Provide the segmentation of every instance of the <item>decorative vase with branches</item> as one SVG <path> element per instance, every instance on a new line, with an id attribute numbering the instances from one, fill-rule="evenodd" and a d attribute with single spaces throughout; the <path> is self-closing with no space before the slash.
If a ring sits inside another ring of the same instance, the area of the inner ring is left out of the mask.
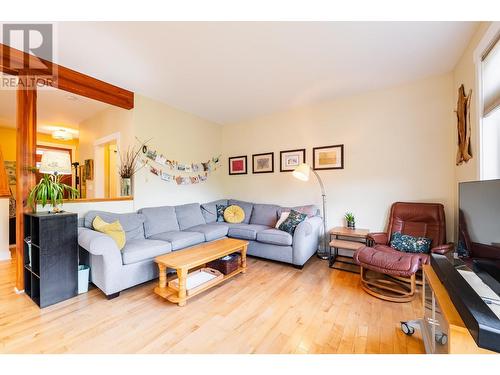
<path id="1" fill-rule="evenodd" d="M 144 165 L 138 167 L 138 159 L 141 152 L 146 145 L 147 141 L 143 142 L 136 150 L 133 146 L 129 146 L 124 154 L 120 154 L 120 159 L 119 174 L 121 178 L 121 196 L 129 196 L 133 195 L 132 188 L 132 178 Z"/>

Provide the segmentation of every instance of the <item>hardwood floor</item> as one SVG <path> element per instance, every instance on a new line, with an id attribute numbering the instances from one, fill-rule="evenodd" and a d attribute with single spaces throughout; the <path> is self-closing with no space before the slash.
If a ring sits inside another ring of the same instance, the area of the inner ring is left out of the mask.
<path id="1" fill-rule="evenodd" d="M 40 310 L 27 296 L 14 294 L 15 274 L 15 262 L 0 262 L 0 353 L 422 353 L 424 348 L 418 332 L 410 338 L 400 331 L 399 321 L 413 319 L 422 315 L 420 294 L 413 302 L 400 304 L 382 301 L 364 293 L 359 285 L 359 275 L 329 269 L 326 262 L 313 257 L 301 271 L 283 264 L 248 258 L 248 272 L 190 300 L 184 308 L 167 302 L 153 293 L 156 282 L 151 282 L 123 291 L 119 297 L 108 301 L 98 289 L 53 306 Z"/>

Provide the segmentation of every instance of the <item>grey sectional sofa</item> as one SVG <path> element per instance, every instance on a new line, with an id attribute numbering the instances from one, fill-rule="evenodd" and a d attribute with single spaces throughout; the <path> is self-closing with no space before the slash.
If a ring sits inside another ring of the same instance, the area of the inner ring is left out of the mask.
<path id="1" fill-rule="evenodd" d="M 300 269 L 317 250 L 323 222 L 316 206 L 302 206 L 293 208 L 308 214 L 308 218 L 297 226 L 293 236 L 286 232 L 274 228 L 281 213 L 286 208 L 275 205 L 253 203 L 234 200 L 220 200 L 200 205 L 196 203 L 174 206 L 144 208 L 135 213 L 121 214 L 99 211 L 91 211 L 86 214 L 78 233 L 79 246 L 90 253 L 91 281 L 110 298 L 117 296 L 120 291 L 141 283 L 157 278 L 157 268 L 154 262 L 154 257 L 174 251 L 178 251 L 206 242 L 228 237 L 249 240 L 248 255 L 289 263 Z M 92 229 L 92 222 L 97 215 L 108 222 L 119 220 L 126 234 L 126 246 L 120 251 L 113 240 L 108 236 Z M 231 224 L 217 221 L 216 204 L 238 204 L 245 212 L 244 222 L 240 224 Z"/>

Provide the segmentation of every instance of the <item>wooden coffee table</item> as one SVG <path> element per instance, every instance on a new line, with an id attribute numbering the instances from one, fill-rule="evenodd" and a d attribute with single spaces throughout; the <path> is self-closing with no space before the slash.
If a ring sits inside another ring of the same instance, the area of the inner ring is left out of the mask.
<path id="1" fill-rule="evenodd" d="M 180 306 L 184 306 L 189 298 L 193 297 L 214 286 L 240 273 L 246 273 L 246 257 L 248 241 L 227 238 L 215 241 L 198 245 L 186 250 L 181 250 L 156 257 L 154 261 L 158 264 L 159 270 L 159 285 L 155 287 L 154 292 L 172 303 L 176 303 Z M 217 282 L 200 289 L 188 296 L 186 289 L 186 279 L 189 271 L 202 267 L 209 262 L 221 258 L 235 252 L 241 252 L 241 264 L 239 268 L 230 274 L 226 275 Z M 167 286 L 167 276 L 166 272 L 169 267 L 176 270 L 179 283 L 179 291 Z"/>

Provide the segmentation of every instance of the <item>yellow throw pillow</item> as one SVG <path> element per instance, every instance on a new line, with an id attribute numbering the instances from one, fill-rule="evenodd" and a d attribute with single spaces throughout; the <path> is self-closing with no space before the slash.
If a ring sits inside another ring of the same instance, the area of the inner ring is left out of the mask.
<path id="1" fill-rule="evenodd" d="M 124 247 L 126 242 L 126 238 L 125 233 L 119 221 L 117 220 L 112 223 L 108 223 L 98 216 L 96 216 L 92 224 L 94 229 L 99 232 L 103 233 L 110 236 L 116 243 L 120 251 Z"/>
<path id="2" fill-rule="evenodd" d="M 245 219 L 245 215 L 244 210 L 240 207 L 236 205 L 229 205 L 224 211 L 224 220 L 229 223 L 241 223 Z"/>

